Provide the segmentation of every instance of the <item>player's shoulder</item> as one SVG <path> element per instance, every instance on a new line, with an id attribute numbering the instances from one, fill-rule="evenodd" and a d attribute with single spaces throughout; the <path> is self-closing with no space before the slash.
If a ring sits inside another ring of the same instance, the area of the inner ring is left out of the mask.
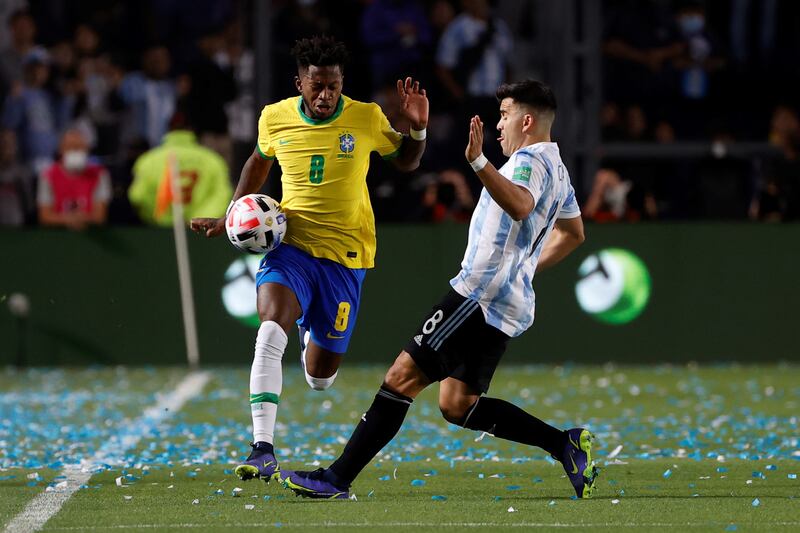
<path id="1" fill-rule="evenodd" d="M 538 162 L 547 167 L 549 167 L 553 161 L 560 160 L 560 153 L 557 144 L 553 142 L 540 142 L 520 148 L 515 155 L 533 161 Z"/>
<path id="2" fill-rule="evenodd" d="M 263 107 L 261 115 L 269 119 L 279 118 L 288 113 L 292 113 L 299 104 L 299 97 L 295 96 L 296 97 L 291 97 L 269 104 L 267 104 Z"/>
<path id="3" fill-rule="evenodd" d="M 365 115 L 371 115 L 381 110 L 380 106 L 374 102 L 365 102 L 353 99 L 344 95 L 341 96 L 343 103 L 343 113 Z"/>

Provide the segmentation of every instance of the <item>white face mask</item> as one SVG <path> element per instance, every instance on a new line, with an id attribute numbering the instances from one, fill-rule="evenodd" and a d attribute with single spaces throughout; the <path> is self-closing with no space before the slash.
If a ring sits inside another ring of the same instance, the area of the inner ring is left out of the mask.
<path id="1" fill-rule="evenodd" d="M 66 169 L 71 172 L 79 172 L 83 171 L 87 164 L 88 158 L 88 152 L 80 150 L 69 150 L 64 153 L 63 158 L 63 164 Z"/>

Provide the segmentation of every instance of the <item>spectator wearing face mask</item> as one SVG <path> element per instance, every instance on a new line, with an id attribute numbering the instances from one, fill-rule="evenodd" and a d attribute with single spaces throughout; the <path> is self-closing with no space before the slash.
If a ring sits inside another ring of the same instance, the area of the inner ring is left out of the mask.
<path id="1" fill-rule="evenodd" d="M 684 47 L 682 53 L 673 59 L 673 64 L 677 72 L 680 98 L 678 102 L 679 112 L 678 125 L 681 138 L 704 138 L 710 133 L 706 130 L 711 117 L 719 115 L 714 96 L 725 97 L 720 91 L 719 82 L 715 88 L 715 76 L 726 63 L 720 53 L 720 46 L 707 27 L 705 10 L 700 2 L 687 1 L 679 8 L 676 15 L 676 22 Z"/>
<path id="2" fill-rule="evenodd" d="M 89 160 L 89 146 L 84 134 L 75 129 L 69 129 L 62 135 L 59 151 L 61 157 L 40 175 L 37 199 L 40 225 L 61 226 L 76 230 L 81 230 L 92 224 L 100 225 L 106 223 L 108 206 L 111 196 L 111 184 L 108 172 L 104 167 Z"/>

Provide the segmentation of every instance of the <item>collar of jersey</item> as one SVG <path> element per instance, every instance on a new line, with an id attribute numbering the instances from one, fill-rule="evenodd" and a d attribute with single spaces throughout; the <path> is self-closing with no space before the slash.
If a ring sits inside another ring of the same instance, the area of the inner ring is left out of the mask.
<path id="1" fill-rule="evenodd" d="M 335 120 L 341 115 L 344 105 L 344 95 L 340 95 L 336 110 L 332 116 L 322 120 L 318 120 L 308 117 L 304 112 L 302 95 L 298 99 L 298 112 L 303 121 L 311 125 L 322 125 L 327 124 Z"/>
<path id="2" fill-rule="evenodd" d="M 196 137 L 193 132 L 185 130 L 174 130 L 165 134 L 163 140 L 163 144 L 176 145 L 187 145 L 196 143 Z"/>

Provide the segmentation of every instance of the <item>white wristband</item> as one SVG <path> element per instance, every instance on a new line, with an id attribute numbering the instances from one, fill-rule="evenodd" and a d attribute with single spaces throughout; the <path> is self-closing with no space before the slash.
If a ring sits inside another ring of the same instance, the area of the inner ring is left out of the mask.
<path id="1" fill-rule="evenodd" d="M 426 128 L 424 128 L 420 130 L 416 130 L 412 127 L 411 129 L 410 127 L 410 137 L 415 140 L 418 141 L 422 141 L 426 139 Z"/>
<path id="2" fill-rule="evenodd" d="M 473 171 L 478 172 L 484 168 L 488 164 L 488 160 L 482 152 L 477 158 L 469 163 L 473 170 Z"/>

